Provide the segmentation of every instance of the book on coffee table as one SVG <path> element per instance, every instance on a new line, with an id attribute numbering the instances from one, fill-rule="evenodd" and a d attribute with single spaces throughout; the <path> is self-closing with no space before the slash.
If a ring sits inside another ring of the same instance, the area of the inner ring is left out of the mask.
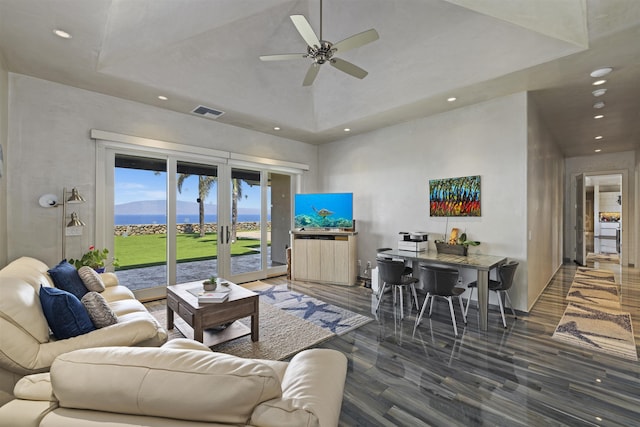
<path id="1" fill-rule="evenodd" d="M 229 295 L 229 290 L 202 291 L 197 295 L 199 303 L 218 303 L 223 302 L 227 300 Z"/>
<path id="2" fill-rule="evenodd" d="M 218 286 L 215 290 L 211 291 L 204 291 L 202 287 L 187 289 L 190 293 L 198 298 L 198 303 L 218 303 L 226 301 L 228 297 L 231 290 L 229 287 L 223 286 Z"/>

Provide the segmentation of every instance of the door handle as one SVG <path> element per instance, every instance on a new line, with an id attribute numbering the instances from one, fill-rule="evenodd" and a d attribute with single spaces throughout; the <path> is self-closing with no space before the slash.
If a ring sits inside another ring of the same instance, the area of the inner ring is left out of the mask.
<path id="1" fill-rule="evenodd" d="M 231 232 L 230 234 L 229 226 L 226 227 L 227 231 L 226 234 L 227 236 L 226 243 L 229 244 L 230 236 Z"/>

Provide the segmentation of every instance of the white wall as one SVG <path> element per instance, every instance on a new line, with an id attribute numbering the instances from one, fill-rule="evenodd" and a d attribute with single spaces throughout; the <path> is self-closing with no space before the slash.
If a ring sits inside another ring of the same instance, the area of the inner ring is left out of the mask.
<path id="1" fill-rule="evenodd" d="M 565 260 L 575 260 L 575 204 L 576 200 L 575 183 L 575 175 L 582 173 L 589 175 L 619 173 L 623 174 L 622 197 L 623 201 L 622 208 L 622 222 L 623 226 L 622 239 L 622 260 L 624 264 L 631 263 L 636 265 L 638 241 L 638 222 L 636 205 L 640 183 L 636 184 L 638 180 L 636 176 L 636 153 L 632 151 L 606 154 L 601 153 L 589 156 L 565 158 L 565 180 L 564 185 L 565 189 L 564 222 L 564 254 Z"/>
<path id="2" fill-rule="evenodd" d="M 0 180 L 0 268 L 7 263 L 7 253 L 8 249 L 7 244 L 7 182 L 8 146 L 8 96 L 9 89 L 7 68 L 4 58 L 0 52 L 0 147 L 3 153 L 3 176 Z"/>
<path id="3" fill-rule="evenodd" d="M 79 207 L 87 225 L 82 247 L 93 243 L 95 210 L 95 142 L 89 138 L 90 128 L 154 139 L 217 149 L 250 155 L 308 164 L 312 169 L 303 177 L 303 186 L 314 189 L 317 172 L 317 146 L 311 145 L 222 124 L 213 121 L 116 98 L 22 75 L 9 73 L 9 120 L 11 124 L 8 137 L 12 166 L 8 180 L 7 203 L 9 207 L 7 240 L 9 261 L 23 255 L 35 256 L 50 265 L 59 261 L 61 250 L 61 213 L 59 209 L 45 209 L 38 206 L 38 197 L 47 193 L 61 194 L 62 188 L 76 186 L 87 197 L 87 202 Z"/>
<path id="4" fill-rule="evenodd" d="M 528 143 L 527 166 L 527 236 L 527 270 L 528 292 L 527 303 L 530 310 L 557 270 L 562 264 L 562 255 L 563 241 L 562 237 L 564 164 L 562 154 L 544 124 L 540 119 L 537 107 L 533 101 L 529 98 L 528 109 Z"/>
<path id="5" fill-rule="evenodd" d="M 634 178 L 630 178 L 635 182 L 635 190 L 634 195 L 635 201 L 634 205 L 635 218 L 634 226 L 635 242 L 634 248 L 635 250 L 635 260 L 631 257 L 629 258 L 629 262 L 634 264 L 635 267 L 640 267 L 640 238 L 638 235 L 638 230 L 640 230 L 640 147 L 635 153 L 635 157 L 636 161 Z"/>
<path id="6" fill-rule="evenodd" d="M 354 215 L 357 221 L 358 241 L 358 258 L 365 264 L 365 260 L 375 261 L 376 247 L 396 247 L 398 231 L 422 231 L 443 234 L 447 222 L 445 218 L 430 218 L 428 202 L 428 183 L 430 179 L 477 175 L 481 175 L 481 204 L 482 216 L 478 218 L 450 218 L 447 228 L 457 227 L 466 231 L 471 239 L 482 241 L 481 245 L 469 250 L 473 252 L 502 255 L 521 261 L 521 266 L 516 278 L 512 300 L 518 310 L 527 310 L 527 175 L 527 97 L 524 92 L 441 114 L 404 123 L 319 147 L 319 190 L 330 192 L 354 192 Z M 465 284 L 474 279 L 473 271 L 463 271 Z"/>

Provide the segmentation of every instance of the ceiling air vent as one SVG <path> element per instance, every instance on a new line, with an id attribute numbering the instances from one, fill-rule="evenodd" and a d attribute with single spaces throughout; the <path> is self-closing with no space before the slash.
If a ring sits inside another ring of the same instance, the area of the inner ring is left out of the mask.
<path id="1" fill-rule="evenodd" d="M 224 114 L 224 112 L 200 105 L 191 112 L 198 115 L 212 119 L 216 119 L 222 115 Z"/>

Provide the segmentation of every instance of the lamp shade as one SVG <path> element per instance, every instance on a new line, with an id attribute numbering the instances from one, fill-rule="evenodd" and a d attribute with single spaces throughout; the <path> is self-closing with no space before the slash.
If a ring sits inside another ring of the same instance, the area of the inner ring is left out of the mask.
<path id="1" fill-rule="evenodd" d="M 71 194 L 67 200 L 67 202 L 73 203 L 77 203 L 84 202 L 85 200 L 79 193 L 77 189 L 78 188 L 73 187 L 71 191 Z"/>
<path id="2" fill-rule="evenodd" d="M 71 220 L 67 225 L 67 227 L 80 227 L 85 225 L 85 223 L 79 219 L 78 215 L 76 212 L 72 212 L 71 215 Z"/>

